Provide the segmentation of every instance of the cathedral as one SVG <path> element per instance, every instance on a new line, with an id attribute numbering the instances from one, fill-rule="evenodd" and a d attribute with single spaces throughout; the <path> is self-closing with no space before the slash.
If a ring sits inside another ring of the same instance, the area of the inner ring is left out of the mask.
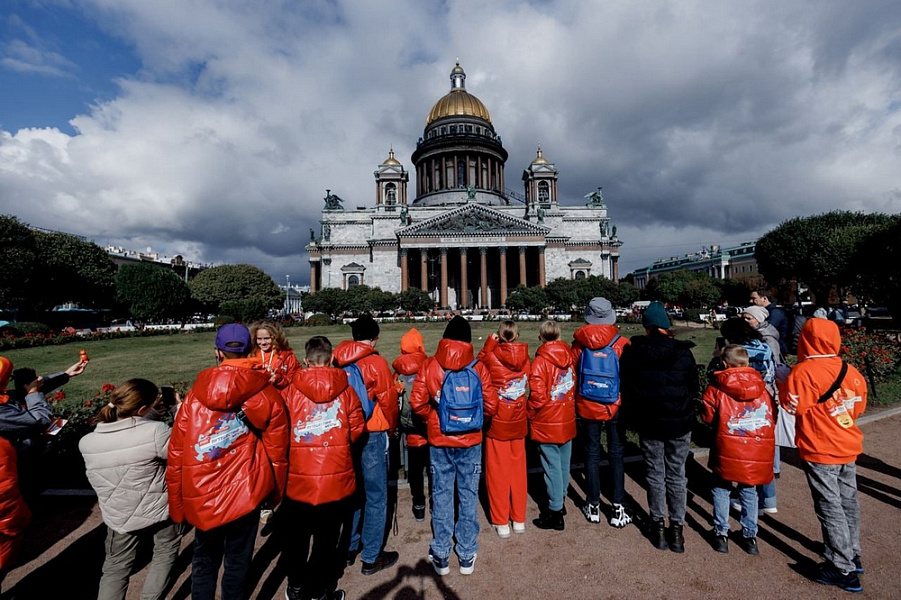
<path id="1" fill-rule="evenodd" d="M 582 278 L 597 274 L 618 282 L 619 240 L 609 218 L 600 188 L 587 196 L 588 202 L 578 206 L 561 206 L 558 197 L 558 170 L 540 149 L 522 174 L 523 193 L 508 189 L 505 178 L 506 151 L 485 105 L 465 88 L 466 74 L 458 62 L 450 73 L 451 90 L 433 105 L 412 156 L 414 194 L 409 193 L 410 173 L 391 151 L 374 172 L 375 188 L 374 206 L 348 207 L 341 198 L 327 189 L 318 237 L 313 229 L 309 245 L 311 293 L 329 287 L 347 289 L 361 284 L 397 293 L 414 287 L 429 292 L 439 307 L 453 309 L 488 309 L 504 307 L 508 294 L 518 286 L 542 286 L 557 278 Z"/>

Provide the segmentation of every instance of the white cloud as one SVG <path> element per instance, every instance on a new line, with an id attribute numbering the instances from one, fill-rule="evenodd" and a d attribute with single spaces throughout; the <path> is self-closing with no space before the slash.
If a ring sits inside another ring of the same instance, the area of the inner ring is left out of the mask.
<path id="1" fill-rule="evenodd" d="M 533 158 L 537 143 L 559 168 L 561 196 L 573 204 L 601 184 L 622 240 L 622 273 L 661 257 L 694 251 L 703 245 L 750 239 L 788 217 L 839 208 L 901 212 L 898 157 L 901 152 L 901 16 L 890 4 L 694 2 L 479 2 L 378 4 L 364 1 L 248 5 L 207 1 L 120 2 L 93 0 L 86 11 L 103 29 L 133 45 L 142 62 L 141 72 L 123 75 L 118 96 L 72 118 L 74 137 L 49 128 L 0 133 L 0 192 L 5 210 L 25 221 L 105 239 L 131 241 L 201 260 L 251 261 L 297 280 L 308 275 L 303 252 L 328 187 L 354 205 L 372 203 L 372 172 L 391 146 L 406 167 L 431 105 L 449 89 L 448 73 L 458 55 L 467 71 L 467 88 L 486 104 L 509 152 L 507 186 L 519 191 L 519 171 Z M 15 56 L 29 64 L 74 72 L 64 57 L 27 60 L 24 49 Z"/>

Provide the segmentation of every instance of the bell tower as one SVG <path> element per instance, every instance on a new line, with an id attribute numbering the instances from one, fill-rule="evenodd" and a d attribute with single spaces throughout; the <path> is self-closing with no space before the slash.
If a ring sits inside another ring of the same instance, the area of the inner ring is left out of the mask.
<path id="1" fill-rule="evenodd" d="M 557 183 L 558 171 L 553 163 L 543 156 L 542 150 L 539 144 L 537 151 L 537 155 L 523 173 L 522 177 L 527 206 L 527 216 L 535 216 L 540 208 L 545 210 L 558 208 Z"/>
<path id="2" fill-rule="evenodd" d="M 392 146 L 387 157 L 374 173 L 376 185 L 376 210 L 392 212 L 398 210 L 400 205 L 407 205 L 408 200 L 407 191 L 407 185 L 409 178 L 409 174 L 395 157 Z"/>

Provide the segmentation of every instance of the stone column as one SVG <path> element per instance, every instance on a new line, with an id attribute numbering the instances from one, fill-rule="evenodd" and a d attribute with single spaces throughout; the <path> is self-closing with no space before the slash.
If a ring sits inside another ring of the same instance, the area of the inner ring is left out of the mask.
<path id="1" fill-rule="evenodd" d="M 520 284 L 527 287 L 526 257 L 527 246 L 519 246 L 519 262 Z"/>
<path id="2" fill-rule="evenodd" d="M 499 306 L 506 306 L 508 288 L 507 281 L 507 262 L 506 258 L 507 248 L 503 246 L 499 248 L 500 258 L 500 299 Z"/>
<path id="3" fill-rule="evenodd" d="M 428 284 L 428 252 L 426 248 L 420 248 L 421 266 L 421 286 L 422 290 L 428 293 L 430 292 Z"/>
<path id="4" fill-rule="evenodd" d="M 408 249 L 403 247 L 400 251 L 401 271 L 401 283 L 400 287 L 402 292 L 407 290 L 409 286 L 408 261 Z"/>
<path id="5" fill-rule="evenodd" d="M 546 286 L 545 254 L 545 247 L 539 247 L 539 284 L 542 288 Z"/>
<path id="6" fill-rule="evenodd" d="M 468 276 L 467 253 L 468 249 L 464 247 L 459 248 L 460 256 L 461 297 L 458 303 L 462 308 L 469 308 L 468 303 Z"/>
<path id="7" fill-rule="evenodd" d="M 311 293 L 315 293 L 318 291 L 317 282 L 317 262 L 310 262 L 310 289 Z"/>
<path id="8" fill-rule="evenodd" d="M 488 292 L 487 255 L 487 247 L 480 247 L 479 250 L 480 254 L 481 296 L 481 308 L 486 308 L 488 304 Z"/>
<path id="9" fill-rule="evenodd" d="M 440 261 L 441 265 L 440 274 L 440 305 L 443 309 L 448 306 L 448 298 L 447 287 L 448 283 L 447 262 L 447 248 L 440 248 Z"/>
<path id="10" fill-rule="evenodd" d="M 618 256 L 611 257 L 612 263 L 613 278 L 612 279 L 615 283 L 619 283 L 618 257 Z"/>

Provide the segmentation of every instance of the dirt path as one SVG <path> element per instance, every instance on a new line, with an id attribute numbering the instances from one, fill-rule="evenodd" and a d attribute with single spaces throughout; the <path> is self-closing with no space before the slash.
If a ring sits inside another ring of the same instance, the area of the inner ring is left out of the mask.
<path id="1" fill-rule="evenodd" d="M 410 513 L 409 491 L 400 489 L 397 534 L 390 535 L 386 548 L 401 552 L 398 566 L 370 577 L 361 576 L 358 563 L 346 572 L 340 584 L 350 598 L 432 599 L 509 598 L 725 598 L 738 595 L 750 598 L 826 599 L 848 597 L 848 593 L 811 582 L 806 576 L 820 559 L 821 535 L 806 482 L 795 456 L 786 456 L 778 485 L 779 513 L 760 519 L 760 557 L 747 556 L 733 543 L 727 556 L 715 553 L 706 542 L 711 516 L 705 457 L 689 463 L 690 488 L 686 529 L 686 552 L 682 555 L 654 549 L 635 525 L 622 530 L 586 523 L 571 499 L 581 499 L 581 473 L 573 474 L 565 533 L 539 531 L 530 525 L 538 510 L 530 498 L 528 532 L 501 541 L 490 528 L 483 514 L 479 554 L 474 575 L 462 577 L 452 556 L 450 576 L 437 578 L 425 558 L 431 533 L 428 523 L 415 523 Z M 38 599 L 61 596 L 74 599 L 95 597 L 102 562 L 105 531 L 92 498 L 43 498 L 36 508 L 35 525 L 23 549 L 26 564 L 12 572 L 5 581 L 3 598 Z M 857 463 L 860 495 L 865 598 L 899 598 L 901 567 L 897 557 L 901 528 L 901 414 L 865 424 L 865 452 Z M 272 538 L 260 538 L 254 562 L 254 598 L 284 598 L 284 579 L 276 565 L 278 553 Z M 175 570 L 179 574 L 169 598 L 188 598 L 190 589 L 190 535 Z M 639 462 L 627 466 L 627 490 L 640 512 L 646 504 Z M 128 598 L 139 598 L 143 571 L 134 576 Z"/>

